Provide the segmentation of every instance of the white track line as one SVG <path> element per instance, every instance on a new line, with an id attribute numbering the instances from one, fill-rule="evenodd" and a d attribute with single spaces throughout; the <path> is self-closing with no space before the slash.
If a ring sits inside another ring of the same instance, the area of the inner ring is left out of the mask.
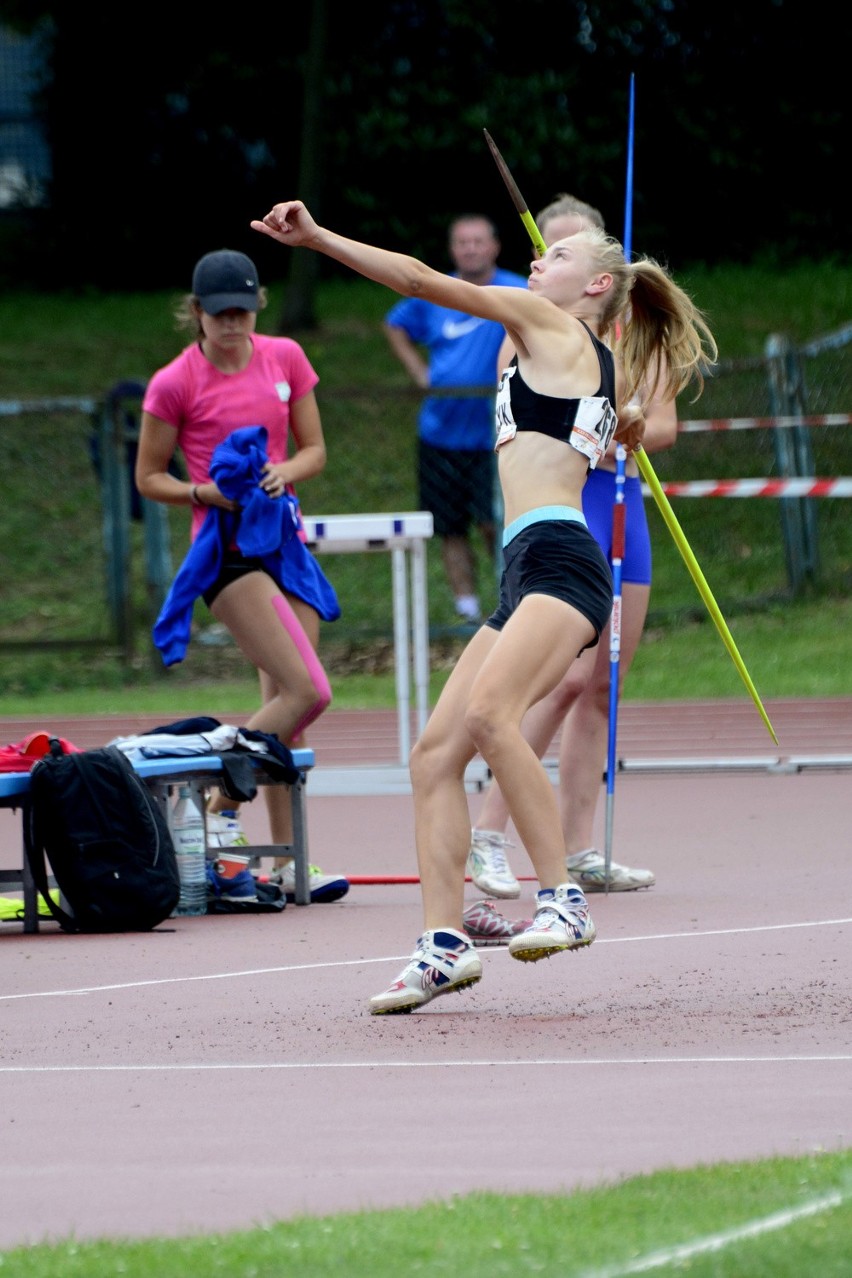
<path id="1" fill-rule="evenodd" d="M 814 1054 L 774 1056 L 711 1056 L 615 1058 L 556 1058 L 500 1060 L 496 1059 L 400 1060 L 380 1060 L 372 1057 L 362 1061 L 329 1062 L 320 1060 L 247 1062 L 206 1062 L 90 1065 L 82 1064 L 0 1066 L 0 1074 L 150 1072 L 155 1073 L 229 1071 L 241 1072 L 267 1070 L 280 1071 L 309 1070 L 412 1070 L 444 1068 L 502 1068 L 616 1066 L 656 1065 L 801 1064 L 848 1063 L 852 1061 L 852 1054 Z"/>
<path id="2" fill-rule="evenodd" d="M 324 969 L 329 970 L 380 963 L 403 962 L 411 955 L 407 953 L 402 955 L 289 965 L 191 976 L 181 976 L 57 990 L 0 994 L 0 1002 L 34 998 L 76 996 L 93 993 L 213 980 L 221 980 Z M 748 935 L 774 931 L 789 931 L 793 929 L 845 925 L 852 924 L 852 917 L 737 928 L 655 934 L 618 938 L 598 938 L 595 946 L 667 940 L 693 939 L 711 936 L 736 935 Z M 484 947 L 492 953 L 507 953 L 505 947 Z"/>
<path id="3" fill-rule="evenodd" d="M 801 1219 L 819 1214 L 839 1206 L 849 1197 L 849 1193 L 832 1192 L 799 1207 L 787 1209 L 730 1230 L 698 1239 L 691 1243 L 660 1250 L 623 1266 L 611 1267 L 587 1272 L 581 1278 L 620 1278 L 624 1276 L 642 1273 L 676 1262 L 686 1260 L 704 1253 L 720 1251 L 736 1242 L 787 1227 Z"/>

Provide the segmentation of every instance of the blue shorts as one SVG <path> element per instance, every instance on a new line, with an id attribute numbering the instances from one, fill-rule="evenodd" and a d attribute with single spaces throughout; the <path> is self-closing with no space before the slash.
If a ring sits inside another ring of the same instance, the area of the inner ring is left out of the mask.
<path id="1" fill-rule="evenodd" d="M 625 516 L 625 545 L 622 563 L 622 583 L 650 585 L 652 572 L 651 544 L 640 478 L 636 476 L 625 478 L 624 494 Z M 589 472 L 582 492 L 582 507 L 590 531 L 603 550 L 610 564 L 612 560 L 612 529 L 616 487 L 614 471 L 595 469 Z"/>
<path id="2" fill-rule="evenodd" d="M 584 523 L 572 518 L 544 518 L 539 521 L 530 522 L 505 545 L 503 551 L 504 568 L 502 573 L 498 606 L 485 624 L 500 631 L 522 600 L 529 594 L 547 594 L 570 604 L 589 620 L 595 631 L 595 636 L 586 647 L 595 646 L 610 617 L 613 604 L 613 581 L 611 571 L 602 551 Z"/>

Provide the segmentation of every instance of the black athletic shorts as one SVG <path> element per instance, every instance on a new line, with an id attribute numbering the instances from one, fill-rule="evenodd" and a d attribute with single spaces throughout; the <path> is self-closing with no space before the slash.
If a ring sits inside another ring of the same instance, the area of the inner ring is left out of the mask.
<path id="1" fill-rule="evenodd" d="M 610 617 L 613 604 L 613 581 L 610 569 L 602 550 L 584 524 L 571 520 L 554 519 L 532 523 L 515 536 L 503 550 L 504 565 L 497 608 L 485 624 L 500 631 L 524 597 L 534 593 L 551 595 L 571 605 L 583 614 L 595 628 L 595 638 L 585 647 L 595 647 Z"/>
<path id="2" fill-rule="evenodd" d="M 494 523 L 494 504 L 496 475 L 495 456 L 492 449 L 468 451 L 442 449 L 418 440 L 419 490 L 420 508 L 433 514 L 434 531 L 437 536 L 466 535 L 471 526 Z"/>
<path id="3" fill-rule="evenodd" d="M 222 564 L 218 576 L 207 590 L 203 592 L 202 597 L 209 608 L 220 592 L 232 582 L 252 572 L 263 572 L 270 575 L 260 559 L 243 557 L 238 551 L 228 550 L 224 555 Z"/>

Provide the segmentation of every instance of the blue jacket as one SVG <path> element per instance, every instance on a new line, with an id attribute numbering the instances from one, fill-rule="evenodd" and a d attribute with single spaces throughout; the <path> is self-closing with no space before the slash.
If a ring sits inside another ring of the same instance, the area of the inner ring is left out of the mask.
<path id="1" fill-rule="evenodd" d="M 298 504 L 296 497 L 270 498 L 259 485 L 267 459 L 267 430 L 261 426 L 247 426 L 234 431 L 214 450 L 210 473 L 224 495 L 240 504 L 238 515 L 212 506 L 173 581 L 153 629 L 153 639 L 167 667 L 184 659 L 189 644 L 194 601 L 213 585 L 220 572 L 225 550 L 234 542 L 242 555 L 257 559 L 281 589 L 293 594 L 314 608 L 323 620 L 332 621 L 340 617 L 340 607 L 334 590 L 298 533 L 300 526 Z"/>

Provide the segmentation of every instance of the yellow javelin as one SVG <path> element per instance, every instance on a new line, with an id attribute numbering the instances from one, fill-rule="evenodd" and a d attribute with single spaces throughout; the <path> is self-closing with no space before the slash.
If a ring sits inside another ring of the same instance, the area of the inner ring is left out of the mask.
<path id="1" fill-rule="evenodd" d="M 773 741 L 778 745 L 778 739 L 739 651 L 693 552 L 645 452 L 640 448 L 633 451 L 638 465 L 665 522 L 728 651 L 760 714 Z M 483 130 L 486 140 L 501 175 L 535 249 L 542 257 L 546 251 L 546 246 L 533 218 L 503 158 L 487 130 Z"/>

